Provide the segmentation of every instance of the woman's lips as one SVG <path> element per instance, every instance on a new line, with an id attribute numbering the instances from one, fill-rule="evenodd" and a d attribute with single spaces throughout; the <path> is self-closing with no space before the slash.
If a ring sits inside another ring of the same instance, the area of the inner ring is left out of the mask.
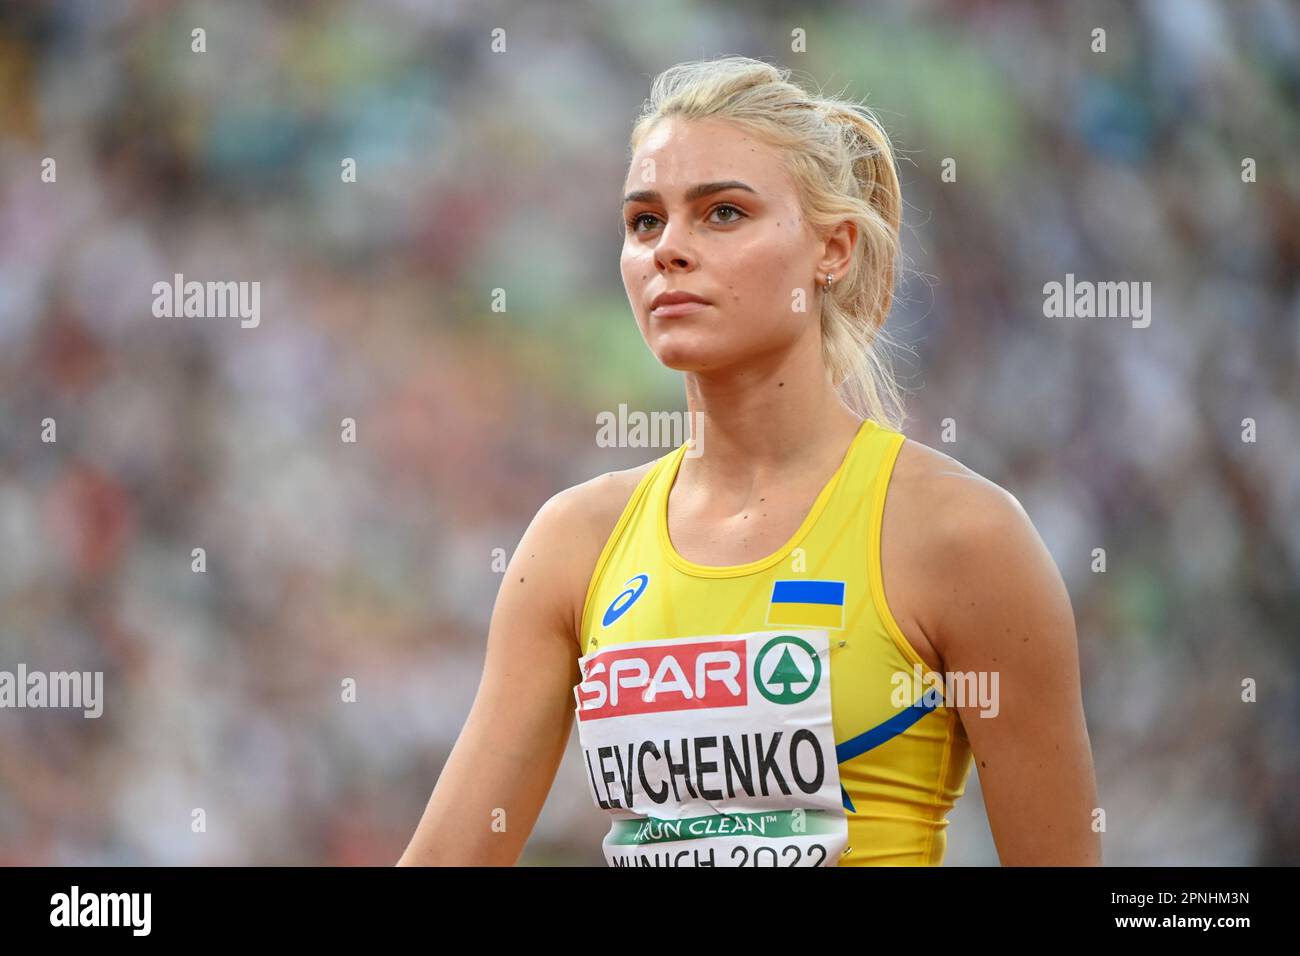
<path id="1" fill-rule="evenodd" d="M 650 313 L 651 317 L 660 318 L 674 317 L 689 314 L 700 310 L 709 307 L 708 303 L 696 301 L 686 301 L 661 305 L 653 309 Z"/>

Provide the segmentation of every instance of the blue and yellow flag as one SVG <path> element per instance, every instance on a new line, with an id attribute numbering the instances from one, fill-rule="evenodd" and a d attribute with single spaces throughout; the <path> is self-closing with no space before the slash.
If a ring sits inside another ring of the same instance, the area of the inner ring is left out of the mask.
<path id="1" fill-rule="evenodd" d="M 839 581 L 790 580 L 778 580 L 773 582 L 773 589 L 767 619 L 769 625 L 842 629 L 844 625 L 844 604 L 845 582 Z"/>

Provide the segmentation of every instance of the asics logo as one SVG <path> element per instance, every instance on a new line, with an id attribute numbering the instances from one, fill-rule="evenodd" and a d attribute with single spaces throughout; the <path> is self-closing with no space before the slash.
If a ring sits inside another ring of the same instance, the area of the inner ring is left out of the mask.
<path id="1" fill-rule="evenodd" d="M 608 627 L 619 619 L 639 598 L 645 590 L 648 583 L 648 575 L 643 573 L 630 579 L 626 583 L 627 587 L 617 596 L 607 609 L 602 620 L 602 627 Z M 635 587 L 629 586 L 635 583 Z"/>

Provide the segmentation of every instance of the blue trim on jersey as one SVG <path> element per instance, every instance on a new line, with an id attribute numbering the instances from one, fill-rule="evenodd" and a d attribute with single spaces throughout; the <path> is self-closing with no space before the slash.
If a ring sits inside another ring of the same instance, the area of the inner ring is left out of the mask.
<path id="1" fill-rule="evenodd" d="M 925 692 L 917 703 L 897 713 L 875 727 L 836 746 L 837 763 L 843 763 L 863 754 L 902 733 L 942 703 L 942 698 L 935 687 Z M 844 807 L 851 812 L 856 812 L 845 787 L 841 786 Z"/>

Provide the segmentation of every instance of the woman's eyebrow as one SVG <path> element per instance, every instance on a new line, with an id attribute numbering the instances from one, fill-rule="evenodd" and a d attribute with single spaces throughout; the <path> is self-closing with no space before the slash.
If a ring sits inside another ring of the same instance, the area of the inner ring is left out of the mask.
<path id="1" fill-rule="evenodd" d="M 708 195 L 730 189 L 737 189 L 744 190 L 757 195 L 757 191 L 745 183 L 737 180 L 728 180 L 696 184 L 687 189 L 685 195 L 685 201 L 691 202 Z M 659 202 L 662 198 L 659 192 L 655 190 L 639 190 L 628 193 L 623 200 L 624 205 L 631 202 Z"/>

